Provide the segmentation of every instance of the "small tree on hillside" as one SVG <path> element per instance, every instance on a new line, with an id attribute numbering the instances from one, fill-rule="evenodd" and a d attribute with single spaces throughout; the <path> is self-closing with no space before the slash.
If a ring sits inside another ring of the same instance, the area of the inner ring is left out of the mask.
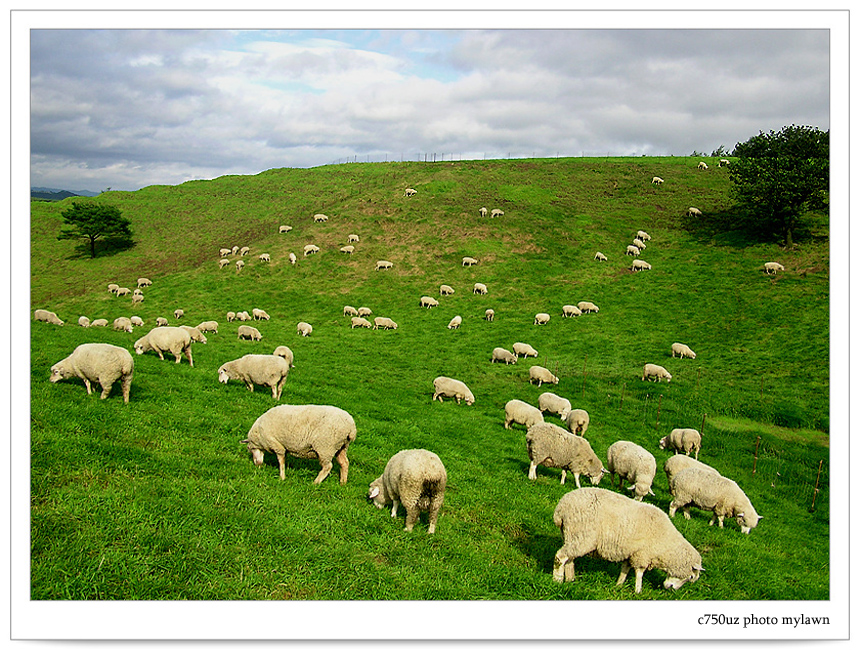
<path id="1" fill-rule="evenodd" d="M 74 202 L 73 206 L 61 212 L 65 225 L 58 236 L 59 240 L 70 239 L 88 242 L 89 253 L 93 259 L 96 255 L 96 245 L 97 241 L 110 242 L 119 246 L 128 247 L 132 242 L 132 233 L 129 220 L 123 217 L 120 210 L 114 206 L 104 205 L 92 202 Z"/>
<path id="2" fill-rule="evenodd" d="M 733 193 L 749 227 L 760 234 L 783 237 L 786 247 L 793 246 L 793 233 L 805 213 L 817 209 L 826 210 L 829 184 L 829 131 L 823 132 L 813 127 L 791 125 L 785 127 L 779 132 L 761 133 L 736 146 L 733 154 L 736 159 L 729 168 L 729 176 L 733 183 Z"/>

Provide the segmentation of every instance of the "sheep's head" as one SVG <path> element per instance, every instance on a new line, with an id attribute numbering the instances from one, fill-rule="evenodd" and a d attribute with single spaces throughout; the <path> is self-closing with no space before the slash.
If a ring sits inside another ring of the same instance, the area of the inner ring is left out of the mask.
<path id="1" fill-rule="evenodd" d="M 218 378 L 219 382 L 224 384 L 228 383 L 229 379 L 229 374 L 226 368 L 226 364 L 221 366 L 218 370 Z"/>
<path id="2" fill-rule="evenodd" d="M 676 590 L 688 582 L 694 582 L 698 580 L 702 571 L 704 570 L 700 564 L 690 567 L 688 576 L 668 576 L 663 584 L 663 588 Z"/>
<path id="3" fill-rule="evenodd" d="M 135 342 L 134 347 L 136 354 L 141 355 L 146 351 L 145 342 L 141 339 Z"/>
<path id="4" fill-rule="evenodd" d="M 54 364 L 51 369 L 50 382 L 55 383 L 71 375 L 62 363 Z"/>
<path id="5" fill-rule="evenodd" d="M 370 484 L 367 497 L 378 509 L 382 509 L 387 503 L 383 495 L 382 485 L 383 484 L 381 475 Z"/>
<path id="6" fill-rule="evenodd" d="M 745 534 L 749 534 L 752 528 L 755 528 L 762 517 L 760 517 L 753 509 L 749 514 L 741 513 L 736 516 L 736 519 L 741 528 L 742 532 Z"/>
<path id="7" fill-rule="evenodd" d="M 242 440 L 240 444 L 247 444 L 248 451 L 251 453 L 253 462 L 254 462 L 255 466 L 262 466 L 264 459 L 264 453 L 262 449 L 258 448 L 256 444 L 249 439 L 244 439 L 246 440 Z"/>

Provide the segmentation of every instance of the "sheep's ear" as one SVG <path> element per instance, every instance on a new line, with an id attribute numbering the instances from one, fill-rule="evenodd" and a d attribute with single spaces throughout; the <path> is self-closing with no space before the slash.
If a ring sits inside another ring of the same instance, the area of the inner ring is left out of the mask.
<path id="1" fill-rule="evenodd" d="M 694 566 L 693 569 L 695 569 L 701 572 L 705 572 L 705 568 L 700 565 L 698 566 Z"/>
<path id="2" fill-rule="evenodd" d="M 379 487 L 373 487 L 370 492 L 368 496 L 368 498 L 372 499 L 379 495 L 380 490 Z"/>
<path id="3" fill-rule="evenodd" d="M 602 474 L 606 474 L 610 473 L 606 468 L 602 468 L 601 470 Z"/>
<path id="4" fill-rule="evenodd" d="M 649 488 L 648 493 L 649 495 L 654 496 L 655 496 L 655 493 L 651 490 L 653 489 Z"/>
<path id="5" fill-rule="evenodd" d="M 249 439 L 245 439 L 239 442 L 241 443 L 238 444 L 247 444 L 251 441 Z"/>
<path id="6" fill-rule="evenodd" d="M 635 487 L 635 484 L 628 487 L 627 490 L 630 491 L 634 490 L 636 486 Z"/>

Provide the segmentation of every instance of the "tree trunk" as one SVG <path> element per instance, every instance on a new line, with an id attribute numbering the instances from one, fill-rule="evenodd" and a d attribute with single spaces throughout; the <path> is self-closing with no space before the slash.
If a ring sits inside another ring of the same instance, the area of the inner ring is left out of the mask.
<path id="1" fill-rule="evenodd" d="M 90 237 L 91 258 L 94 258 L 96 255 L 95 246 L 96 242 L 96 238 Z"/>
<path id="2" fill-rule="evenodd" d="M 787 250 L 793 248 L 792 228 L 788 225 L 785 232 L 785 246 Z"/>

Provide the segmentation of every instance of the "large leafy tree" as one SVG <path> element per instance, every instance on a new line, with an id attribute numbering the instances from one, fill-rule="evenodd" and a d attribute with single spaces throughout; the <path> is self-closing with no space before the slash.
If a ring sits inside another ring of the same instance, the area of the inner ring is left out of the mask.
<path id="1" fill-rule="evenodd" d="M 793 233 L 804 215 L 811 210 L 827 209 L 829 181 L 829 131 L 822 132 L 815 127 L 790 125 L 777 132 L 761 133 L 737 145 L 733 153 L 736 158 L 728 169 L 733 185 L 733 194 L 751 229 L 767 236 L 778 236 L 784 240 L 786 247 L 793 246 Z"/>
<path id="2" fill-rule="evenodd" d="M 90 257 L 96 257 L 96 243 L 100 241 L 107 242 L 120 246 L 129 246 L 132 241 L 132 233 L 129 220 L 124 217 L 118 208 L 93 202 L 75 202 L 71 207 L 61 212 L 65 225 L 58 236 L 60 240 L 68 239 L 81 240 L 88 245 Z"/>

